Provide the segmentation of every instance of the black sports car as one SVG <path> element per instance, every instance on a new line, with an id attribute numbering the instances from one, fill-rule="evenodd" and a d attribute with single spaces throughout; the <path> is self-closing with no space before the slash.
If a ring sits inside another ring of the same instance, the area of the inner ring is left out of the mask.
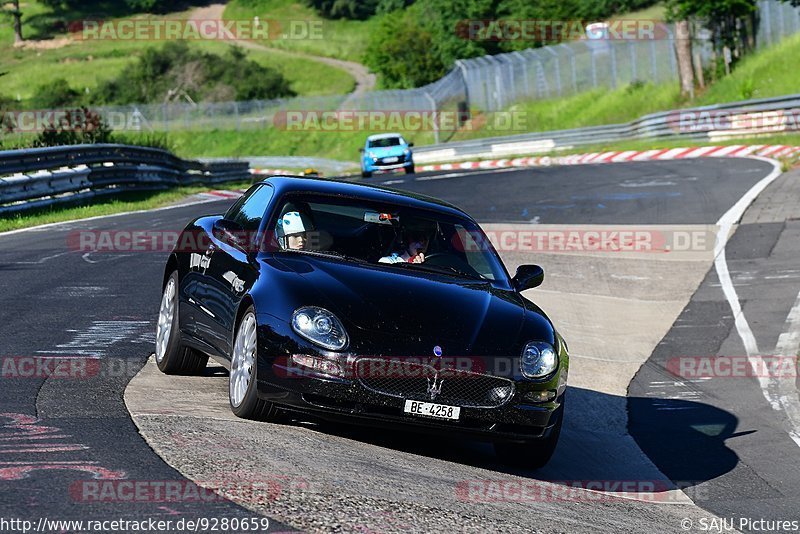
<path id="1" fill-rule="evenodd" d="M 476 221 L 456 207 L 434 199 L 378 187 L 299 177 L 271 177 L 251 187 L 225 214 L 198 218 L 185 228 L 166 264 L 157 333 L 156 362 L 164 373 L 189 374 L 201 372 L 210 355 L 230 369 L 229 394 L 231 408 L 237 416 L 272 421 L 299 414 L 372 425 L 403 426 L 419 430 L 462 435 L 492 441 L 502 460 L 534 467 L 546 464 L 555 448 L 562 424 L 568 364 L 568 347 L 543 311 L 520 294 L 542 283 L 544 275 L 540 266 L 521 265 L 512 279 Z"/>

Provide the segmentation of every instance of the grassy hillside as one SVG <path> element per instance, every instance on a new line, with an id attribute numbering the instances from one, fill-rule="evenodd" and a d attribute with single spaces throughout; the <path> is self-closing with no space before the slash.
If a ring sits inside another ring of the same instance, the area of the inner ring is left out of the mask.
<path id="1" fill-rule="evenodd" d="M 68 40 L 66 34 L 51 34 L 52 13 L 45 6 L 33 1 L 23 3 L 22 9 L 24 14 L 23 27 L 26 39 L 48 36 L 54 39 L 30 44 L 31 48 L 13 48 L 13 32 L 8 24 L 0 24 L 0 74 L 0 97 L 19 99 L 29 98 L 38 86 L 59 78 L 66 78 L 72 87 L 84 91 L 92 91 L 100 82 L 111 79 L 121 73 L 145 48 L 162 45 L 163 41 Z M 263 65 L 275 68 L 289 80 L 294 91 L 301 95 L 343 94 L 351 91 L 354 86 L 354 78 L 344 71 L 309 59 L 298 58 L 277 50 L 262 51 L 248 49 L 247 53 L 250 58 Z M 191 41 L 191 46 L 198 47 L 221 55 L 231 44 L 219 41 Z M 172 19 L 188 17 L 188 12 L 178 12 L 161 17 Z M 75 20 L 81 16 L 69 14 L 70 20 Z M 147 15 L 150 19 L 158 17 Z"/>
<path id="2" fill-rule="evenodd" d="M 287 30 L 294 24 L 299 28 L 321 28 L 322 39 L 288 39 L 278 38 L 268 44 L 272 47 L 359 62 L 361 61 L 370 35 L 375 26 L 375 20 L 360 21 L 352 20 L 327 20 L 322 18 L 312 9 L 300 2 L 289 0 L 232 0 L 227 4 L 224 15 L 225 20 L 252 20 L 256 15 L 262 20 L 275 21 L 282 30 Z"/>

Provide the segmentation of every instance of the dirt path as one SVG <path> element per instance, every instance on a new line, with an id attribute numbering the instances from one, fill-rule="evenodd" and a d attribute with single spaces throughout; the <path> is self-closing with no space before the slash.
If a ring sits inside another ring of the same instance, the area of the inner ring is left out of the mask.
<path id="1" fill-rule="evenodd" d="M 282 53 L 290 56 L 317 61 L 348 72 L 356 80 L 356 86 L 350 97 L 374 90 L 376 80 L 375 75 L 369 72 L 365 65 L 355 62 L 297 52 L 274 48 L 250 41 L 242 40 L 234 40 L 235 43 L 245 48 L 256 50 Z M 190 20 L 222 20 L 226 4 L 218 3 L 195 9 L 190 16 Z"/>

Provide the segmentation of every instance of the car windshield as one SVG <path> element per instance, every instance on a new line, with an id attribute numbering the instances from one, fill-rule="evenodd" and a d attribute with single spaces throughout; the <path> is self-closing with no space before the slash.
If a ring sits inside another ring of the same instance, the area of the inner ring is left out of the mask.
<path id="1" fill-rule="evenodd" d="M 401 144 L 405 144 L 401 137 L 387 137 L 383 138 L 373 139 L 368 141 L 368 148 L 383 148 L 387 147 L 400 146 Z"/>
<path id="2" fill-rule="evenodd" d="M 477 280 L 506 280 L 507 276 L 493 248 L 480 228 L 471 220 L 429 210 L 415 209 L 403 206 L 372 203 L 365 201 L 330 199 L 311 199 L 301 197 L 284 201 L 269 229 L 275 237 L 274 246 L 281 251 L 328 255 L 363 263 L 424 271 Z"/>

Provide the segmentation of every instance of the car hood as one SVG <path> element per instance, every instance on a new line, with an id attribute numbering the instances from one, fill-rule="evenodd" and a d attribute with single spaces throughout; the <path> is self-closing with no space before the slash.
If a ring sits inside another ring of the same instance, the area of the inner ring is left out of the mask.
<path id="1" fill-rule="evenodd" d="M 354 328 L 360 331 L 361 336 L 350 335 L 354 342 L 364 339 L 383 353 L 388 353 L 401 347 L 416 354 L 425 348 L 428 355 L 435 345 L 444 346 L 449 354 L 488 354 L 506 351 L 510 344 L 515 344 L 525 323 L 530 326 L 532 313 L 534 329 L 542 329 L 541 339 L 550 339 L 552 330 L 549 321 L 542 315 L 527 309 L 520 296 L 512 291 L 498 288 L 487 282 L 474 282 L 454 277 L 423 272 L 408 272 L 396 267 L 379 267 L 314 257 L 282 260 L 283 264 L 301 278 L 306 290 L 314 289 L 319 302 L 308 302 L 328 308 L 342 320 L 349 331 Z"/>

